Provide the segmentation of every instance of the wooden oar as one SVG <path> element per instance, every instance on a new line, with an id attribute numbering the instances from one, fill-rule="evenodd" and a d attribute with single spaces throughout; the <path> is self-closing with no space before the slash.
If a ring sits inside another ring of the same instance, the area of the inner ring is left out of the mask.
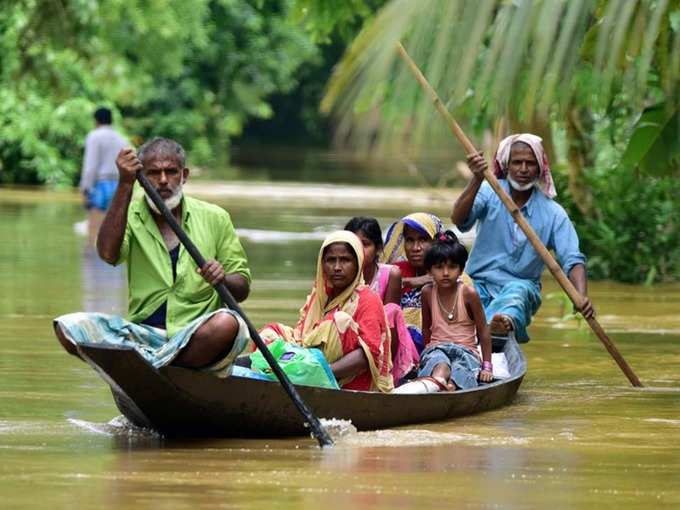
<path id="1" fill-rule="evenodd" d="M 269 350 L 257 331 L 235 300 L 224 283 L 220 282 L 214 286 L 222 301 L 227 307 L 240 315 L 246 323 L 251 337 L 283 387 L 304 419 L 309 424 L 312 433 L 322 447 L 334 445 L 330 436 L 318 419 L 304 402 Z M 137 180 L 161 213 L 199 268 L 203 267 L 206 261 L 197 248 L 183 230 L 172 213 L 168 209 L 163 200 L 142 172 L 137 172 Z"/>
<path id="2" fill-rule="evenodd" d="M 540 240 L 515 203 L 500 185 L 494 174 L 487 168 L 484 172 L 484 177 L 498 196 L 555 278 L 577 309 L 581 310 L 585 299 L 577 290 L 556 261 Z M 435 107 L 445 119 L 451 131 L 464 147 L 468 154 L 478 153 L 478 151 L 443 104 L 439 97 L 401 43 L 397 43 L 397 48 L 401 57 L 406 63 L 423 89 L 431 98 Z M 594 317 L 586 319 L 592 329 L 619 366 L 633 386 L 642 387 L 641 382 Z"/>

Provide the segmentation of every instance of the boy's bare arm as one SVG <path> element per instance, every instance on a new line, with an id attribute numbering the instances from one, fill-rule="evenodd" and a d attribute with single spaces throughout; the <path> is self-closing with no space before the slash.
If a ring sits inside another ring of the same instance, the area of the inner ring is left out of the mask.
<path id="1" fill-rule="evenodd" d="M 469 287 L 465 287 L 466 291 L 465 298 L 466 305 L 474 321 L 482 352 L 482 362 L 491 363 L 491 336 L 481 301 L 475 289 Z M 480 382 L 490 382 L 493 378 L 492 370 L 488 370 L 482 369 L 479 375 Z"/>

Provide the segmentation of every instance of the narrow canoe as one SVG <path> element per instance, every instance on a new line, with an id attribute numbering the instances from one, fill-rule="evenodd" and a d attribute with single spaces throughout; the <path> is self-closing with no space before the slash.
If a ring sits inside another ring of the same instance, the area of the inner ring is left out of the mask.
<path id="1" fill-rule="evenodd" d="M 300 435 L 308 433 L 299 413 L 278 383 L 233 376 L 221 379 L 207 373 L 171 366 L 155 369 L 132 349 L 119 349 L 94 345 L 79 345 L 80 354 L 97 371 L 110 386 L 118 409 L 135 425 L 153 429 L 166 436 L 265 437 Z M 510 377 L 469 390 L 421 395 L 408 395 L 326 389 L 304 386 L 296 386 L 302 398 L 318 417 L 350 420 L 358 430 L 369 430 L 444 420 L 498 408 L 510 402 L 516 394 L 526 372 L 526 358 L 513 338 L 493 348 L 504 352 L 508 363 Z"/>

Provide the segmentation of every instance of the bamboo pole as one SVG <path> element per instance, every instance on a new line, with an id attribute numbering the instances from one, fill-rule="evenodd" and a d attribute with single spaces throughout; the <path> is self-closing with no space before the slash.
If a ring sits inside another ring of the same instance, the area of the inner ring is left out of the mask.
<path id="1" fill-rule="evenodd" d="M 535 232 L 512 199 L 500 185 L 494 174 L 487 168 L 484 172 L 484 177 L 503 203 L 515 221 L 544 262 L 554 277 L 579 311 L 585 302 L 585 298 L 581 295 L 568 278 L 555 259 L 542 243 Z M 435 107 L 445 119 L 451 131 L 463 146 L 467 154 L 477 153 L 478 151 L 443 104 L 439 97 L 401 43 L 397 43 L 397 48 L 401 57 L 408 66 L 423 89 L 431 98 Z M 600 325 L 595 317 L 589 317 L 587 322 L 633 386 L 642 387 L 641 382 Z"/>

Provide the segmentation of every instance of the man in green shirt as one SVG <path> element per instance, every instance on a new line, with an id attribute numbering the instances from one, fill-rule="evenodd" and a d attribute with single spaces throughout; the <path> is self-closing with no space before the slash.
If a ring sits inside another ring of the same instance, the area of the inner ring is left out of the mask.
<path id="1" fill-rule="evenodd" d="M 219 375 L 228 375 L 234 358 L 245 349 L 249 340 L 248 330 L 243 320 L 235 312 L 223 308 L 219 297 L 212 286 L 223 281 L 237 301 L 244 301 L 249 294 L 250 275 L 245 254 L 227 212 L 214 205 L 184 196 L 182 188 L 189 175 L 184 150 L 173 140 L 156 138 L 141 147 L 138 154 L 131 148 L 122 149 L 116 161 L 119 174 L 118 186 L 97 238 L 97 249 L 102 259 L 113 265 L 127 263 L 129 298 L 128 319 L 97 313 L 76 313 L 55 319 L 55 331 L 60 342 L 69 353 L 78 355 L 78 343 L 101 343 L 118 346 L 131 345 L 156 368 L 171 363 L 180 366 L 210 370 Z M 208 262 L 198 270 L 173 231 L 148 197 L 132 200 L 137 171 L 142 171 Z"/>

